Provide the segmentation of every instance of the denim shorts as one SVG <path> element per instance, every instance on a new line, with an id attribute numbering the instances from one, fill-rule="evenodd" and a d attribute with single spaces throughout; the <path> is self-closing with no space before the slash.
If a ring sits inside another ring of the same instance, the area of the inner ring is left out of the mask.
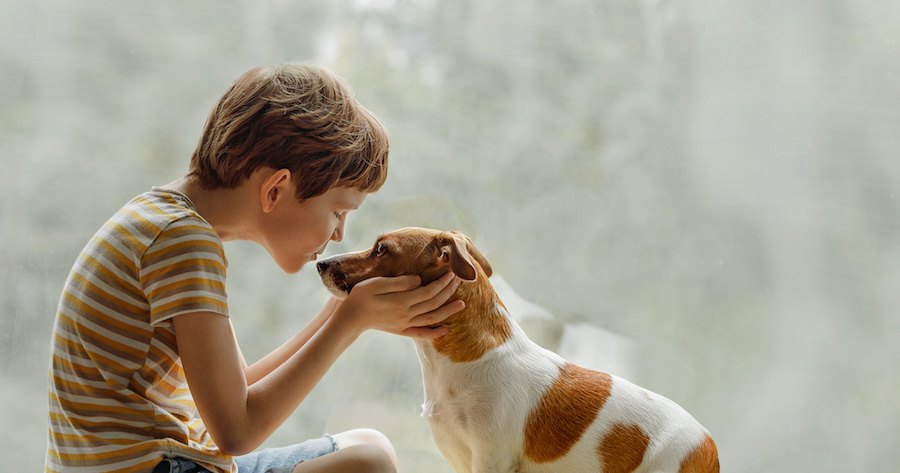
<path id="1" fill-rule="evenodd" d="M 285 447 L 264 449 L 243 456 L 233 457 L 240 473 L 290 473 L 296 465 L 305 461 L 314 459 L 336 451 L 337 447 L 333 437 L 327 434 L 320 438 L 308 440 L 299 444 Z M 190 460 L 182 458 L 173 458 L 164 460 L 154 468 L 153 473 L 208 473 L 208 470 Z"/>

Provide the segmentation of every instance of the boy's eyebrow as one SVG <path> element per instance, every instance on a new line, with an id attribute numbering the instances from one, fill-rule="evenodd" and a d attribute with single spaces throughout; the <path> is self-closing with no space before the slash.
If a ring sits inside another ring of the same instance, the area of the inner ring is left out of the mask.
<path id="1" fill-rule="evenodd" d="M 340 202 L 338 203 L 340 208 L 347 210 L 357 210 L 361 206 L 345 201 L 344 202 Z"/>

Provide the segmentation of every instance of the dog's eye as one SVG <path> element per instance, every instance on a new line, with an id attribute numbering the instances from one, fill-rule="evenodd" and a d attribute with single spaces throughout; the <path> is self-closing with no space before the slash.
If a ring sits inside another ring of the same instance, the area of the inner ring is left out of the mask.
<path id="1" fill-rule="evenodd" d="M 384 245 L 382 243 L 378 243 L 373 250 L 373 255 L 376 256 L 381 256 L 386 253 L 386 249 Z"/>

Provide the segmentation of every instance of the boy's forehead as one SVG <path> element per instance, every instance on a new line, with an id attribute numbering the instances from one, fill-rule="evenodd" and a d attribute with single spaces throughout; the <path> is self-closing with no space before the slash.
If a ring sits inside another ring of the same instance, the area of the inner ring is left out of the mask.
<path id="1" fill-rule="evenodd" d="M 369 193 L 353 187 L 338 187 L 330 190 L 329 192 L 333 193 L 334 202 L 342 207 L 350 209 L 355 209 L 362 205 Z"/>

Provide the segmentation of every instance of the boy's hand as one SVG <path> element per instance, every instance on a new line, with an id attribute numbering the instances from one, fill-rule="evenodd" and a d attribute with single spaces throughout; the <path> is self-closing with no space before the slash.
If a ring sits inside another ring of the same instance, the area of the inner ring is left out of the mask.
<path id="1" fill-rule="evenodd" d="M 451 315 L 465 308 L 464 302 L 459 300 L 447 303 L 462 281 L 450 271 L 440 278 L 425 286 L 420 287 L 421 279 L 418 275 L 394 277 L 375 277 L 357 284 L 336 310 L 334 316 L 352 324 L 360 332 L 371 329 L 407 336 L 432 339 L 445 335 L 449 331 L 447 327 L 439 324 Z"/>

